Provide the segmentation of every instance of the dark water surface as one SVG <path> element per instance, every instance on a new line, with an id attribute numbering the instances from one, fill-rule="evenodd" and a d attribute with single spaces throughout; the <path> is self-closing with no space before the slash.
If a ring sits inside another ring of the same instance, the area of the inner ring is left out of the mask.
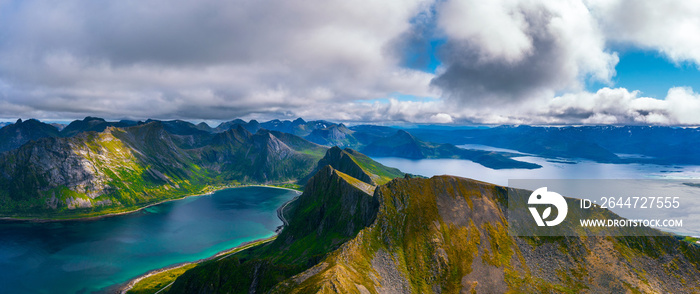
<path id="1" fill-rule="evenodd" d="M 262 187 L 246 187 L 222 190 L 210 195 L 193 197 L 156 205 L 134 213 L 85 221 L 36 222 L 0 221 L 0 293 L 91 293 L 129 280 L 150 270 L 182 262 L 193 261 L 211 256 L 220 251 L 254 240 L 274 235 L 275 229 L 282 224 L 276 214 L 276 209 L 299 194 L 295 191 Z"/>

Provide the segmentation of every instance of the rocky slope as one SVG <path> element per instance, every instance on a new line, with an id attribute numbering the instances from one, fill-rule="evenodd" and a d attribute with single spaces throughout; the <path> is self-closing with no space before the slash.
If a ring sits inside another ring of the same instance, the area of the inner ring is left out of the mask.
<path id="1" fill-rule="evenodd" d="M 55 137 L 59 136 L 59 132 L 57 128 L 51 125 L 43 123 L 34 119 L 23 121 L 20 118 L 16 123 L 0 128 L 0 152 L 2 152 L 15 149 L 31 141 L 33 141 L 47 137 Z"/>
<path id="2" fill-rule="evenodd" d="M 335 169 L 328 165 L 316 174 L 295 206 L 290 223 L 273 243 L 254 248 L 218 261 L 212 261 L 189 270 L 175 282 L 169 293 L 509 293 L 695 293 L 700 291 L 700 248 L 669 236 L 647 237 L 516 237 L 508 235 L 505 211 L 507 188 L 458 177 L 439 176 L 428 179 L 406 178 L 393 180 L 375 188 L 372 196 L 357 184 L 367 184 Z"/>
<path id="3" fill-rule="evenodd" d="M 123 128 L 107 127 L 103 132 L 82 132 L 70 138 L 46 138 L 26 144 L 19 148 L 0 154 L 0 216 L 34 216 L 51 217 L 65 215 L 85 215 L 122 210 L 141 206 L 161 200 L 199 192 L 209 185 L 252 183 L 280 183 L 299 180 L 312 171 L 327 148 L 305 141 L 297 136 L 261 130 L 253 135 L 243 129 L 231 130 L 218 134 L 212 134 L 195 129 L 191 131 L 185 126 L 152 121 L 141 125 Z"/>
<path id="4" fill-rule="evenodd" d="M 507 235 L 507 223 L 504 212 L 507 190 L 502 187 L 457 177 L 442 176 L 429 179 L 398 179 L 378 188 L 373 196 L 381 203 L 375 222 L 314 267 L 278 285 L 272 292 L 289 293 L 331 292 L 336 293 L 428 293 L 485 292 L 494 293 L 591 292 L 693 293 L 700 290 L 700 251 L 697 246 L 687 244 L 669 236 L 659 237 L 514 237 Z"/>
<path id="5" fill-rule="evenodd" d="M 332 146 L 337 146 L 343 148 L 357 148 L 361 146 L 361 144 L 358 139 L 353 136 L 355 132 L 349 129 L 343 124 L 338 125 L 334 124 L 326 128 L 313 130 L 309 135 L 304 138 L 310 141 L 321 145 Z"/>
<path id="6" fill-rule="evenodd" d="M 261 293 L 269 291 L 275 285 L 309 268 L 324 258 L 327 252 L 332 252 L 374 221 L 379 204 L 371 194 L 375 187 L 353 178 L 327 164 L 311 178 L 305 188 L 304 192 L 295 203 L 290 213 L 291 217 L 289 224 L 273 242 L 226 258 L 203 263 L 179 277 L 169 292 L 174 293 Z"/>

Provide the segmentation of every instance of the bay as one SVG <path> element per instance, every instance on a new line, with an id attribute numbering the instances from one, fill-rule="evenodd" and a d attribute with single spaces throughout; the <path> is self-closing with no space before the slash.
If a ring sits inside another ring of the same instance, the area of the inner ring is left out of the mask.
<path id="1" fill-rule="evenodd" d="M 296 191 L 265 187 L 244 187 L 221 190 L 209 195 L 194 196 L 149 207 L 133 213 L 88 220 L 46 222 L 0 221 L 0 284 L 2 293 L 89 293 L 103 290 L 111 286 L 125 282 L 151 270 L 183 262 L 195 261 L 247 242 L 272 236 L 282 223 L 277 216 L 276 209 L 300 193 Z"/>

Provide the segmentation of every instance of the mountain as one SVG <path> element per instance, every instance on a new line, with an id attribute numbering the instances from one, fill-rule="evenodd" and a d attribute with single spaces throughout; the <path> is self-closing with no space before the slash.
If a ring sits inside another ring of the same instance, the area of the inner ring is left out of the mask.
<path id="1" fill-rule="evenodd" d="M 292 121 L 286 120 L 282 121 L 278 120 L 272 120 L 261 124 L 262 128 L 293 134 L 301 137 L 305 137 L 309 135 L 313 130 L 326 128 L 332 125 L 336 125 L 334 123 L 323 121 L 311 121 L 307 122 L 300 118 L 295 119 L 297 120 Z"/>
<path id="2" fill-rule="evenodd" d="M 349 148 L 343 149 L 336 146 L 329 149 L 321 160 L 317 163 L 317 168 L 313 174 L 327 165 L 339 170 L 352 177 L 373 186 L 386 183 L 392 179 L 406 175 L 397 169 L 385 166 L 375 161 L 363 154 Z"/>
<path id="3" fill-rule="evenodd" d="M 492 128 L 477 128 L 458 130 L 445 130 L 440 132 L 424 129 L 412 130 L 413 134 L 422 139 L 441 143 L 464 144 L 479 144 L 515 150 L 545 157 L 570 158 L 574 159 L 581 158 L 606 163 L 644 163 L 667 164 L 700 164 L 700 154 L 694 146 L 700 145 L 700 130 L 696 128 L 667 127 L 661 126 L 578 126 L 556 127 L 518 126 L 501 126 Z"/>
<path id="4" fill-rule="evenodd" d="M 327 253 L 336 250 L 345 242 L 356 236 L 359 231 L 372 223 L 380 203 L 372 196 L 375 186 L 359 180 L 345 173 L 351 173 L 367 178 L 372 176 L 366 174 L 360 175 L 356 165 L 348 165 L 344 158 L 352 156 L 334 147 L 324 158 L 325 165 L 309 180 L 302 195 L 291 206 L 287 214 L 291 216 L 288 225 L 273 242 L 233 256 L 204 263 L 185 273 L 175 283 L 168 293 L 210 293 L 225 292 L 234 293 L 249 292 L 264 293 L 280 282 L 307 269 L 324 258 Z M 341 167 L 336 169 L 333 165 Z"/>
<path id="5" fill-rule="evenodd" d="M 279 284 L 272 292 L 281 293 L 306 293 L 329 290 L 340 293 L 359 292 L 417 293 L 454 292 L 574 292 L 693 292 L 699 290 L 700 272 L 700 251 L 697 246 L 689 245 L 670 236 L 660 237 L 541 237 L 517 238 L 508 235 L 505 214 L 506 188 L 447 175 L 427 179 L 398 179 L 378 188 L 373 196 L 381 203 L 374 223 L 313 267 Z M 672 265 L 667 264 L 667 260 L 673 260 Z"/>
<path id="6" fill-rule="evenodd" d="M 61 130 L 60 134 L 64 137 L 71 137 L 76 135 L 80 133 L 92 131 L 99 132 L 103 131 L 110 126 L 115 127 L 126 127 L 136 125 L 136 122 L 128 121 L 112 122 L 108 122 L 101 118 L 91 117 L 87 117 L 82 120 L 76 120 L 72 122 L 67 126 Z"/>
<path id="7" fill-rule="evenodd" d="M 34 141 L 43 138 L 60 136 L 59 135 L 58 129 L 52 125 L 46 124 L 34 119 L 23 121 L 20 118 L 16 123 L 5 126 L 0 129 L 0 152 L 3 152 L 15 149 L 31 141 Z"/>
<path id="8" fill-rule="evenodd" d="M 390 127 L 373 125 L 357 125 L 349 128 L 356 133 L 352 134 L 363 144 L 366 145 L 383 138 L 388 137 L 396 133 L 398 129 Z"/>
<path id="9" fill-rule="evenodd" d="M 361 144 L 358 139 L 352 135 L 356 132 L 349 129 L 343 124 L 338 125 L 334 124 L 333 125 L 320 129 L 315 129 L 307 136 L 304 138 L 310 141 L 321 145 L 332 146 L 337 146 L 343 148 L 347 147 L 352 148 L 357 148 L 361 146 Z"/>
<path id="10" fill-rule="evenodd" d="M 311 143 L 293 135 L 261 129 L 253 135 L 240 125 L 236 128 L 218 134 L 212 139 L 212 143 L 200 150 L 201 161 L 206 163 L 205 168 L 223 173 L 217 177 L 230 181 L 263 183 L 270 182 L 288 182 L 300 179 L 309 174 L 316 162 L 327 148 Z"/>
<path id="11" fill-rule="evenodd" d="M 179 276 L 167 293 L 465 293 L 622 293 L 692 293 L 700 290 L 700 248 L 667 235 L 651 237 L 517 237 L 508 235 L 506 214 L 507 188 L 463 178 L 448 176 L 437 176 L 429 179 L 401 178 L 376 187 L 371 195 L 359 185 L 365 183 L 327 165 L 314 176 L 289 213 L 289 224 L 273 242 L 257 246 L 235 254 L 202 263 Z"/>
<path id="12" fill-rule="evenodd" d="M 246 122 L 240 119 L 236 119 L 231 121 L 221 123 L 221 124 L 214 129 L 213 128 L 214 132 L 223 132 L 227 130 L 236 128 L 239 125 L 243 126 L 245 129 L 252 133 L 256 132 L 261 128 L 259 122 L 255 120 L 251 120 L 250 122 Z"/>
<path id="13" fill-rule="evenodd" d="M 252 134 L 243 129 L 230 130 L 219 134 L 211 134 L 198 130 L 192 132 L 187 124 L 154 121 L 143 124 L 124 128 L 107 127 L 103 132 L 83 132 L 69 138 L 46 138 L 26 144 L 17 149 L 0 154 L 0 216 L 26 216 L 57 217 L 93 215 L 136 208 L 165 199 L 198 193 L 212 185 L 256 184 L 293 182 L 303 178 L 313 170 L 326 148 L 292 135 L 264 130 Z M 168 129 L 181 134 L 171 134 Z"/>
<path id="14" fill-rule="evenodd" d="M 406 131 L 400 130 L 393 135 L 379 139 L 361 149 L 362 152 L 370 156 L 383 157 L 398 157 L 412 159 L 439 158 L 458 158 L 470 160 L 490 168 L 496 169 L 519 168 L 531 169 L 540 168 L 541 166 L 536 164 L 519 161 L 512 159 L 516 154 L 494 152 L 475 150 L 467 150 L 459 148 L 451 144 L 439 144 L 422 141 Z"/>

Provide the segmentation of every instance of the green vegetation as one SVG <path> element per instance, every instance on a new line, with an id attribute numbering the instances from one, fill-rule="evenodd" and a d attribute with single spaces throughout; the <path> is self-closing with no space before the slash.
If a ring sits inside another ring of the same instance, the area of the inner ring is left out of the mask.
<path id="1" fill-rule="evenodd" d="M 232 255 L 225 263 L 212 262 L 188 271 L 178 279 L 169 293 L 247 291 L 252 284 L 257 292 L 284 293 L 376 293 L 380 291 L 423 293 L 497 292 L 512 293 L 570 293 L 616 291 L 639 293 L 676 291 L 670 285 L 681 284 L 687 292 L 700 291 L 699 287 L 688 282 L 700 280 L 700 250 L 689 240 L 678 240 L 670 236 L 640 237 L 554 237 L 540 236 L 519 238 L 508 235 L 507 224 L 503 211 L 506 189 L 485 183 L 445 176 L 428 179 L 395 179 L 378 187 L 373 196 L 363 198 L 380 200 L 375 214 L 355 219 L 347 212 L 362 205 L 349 205 L 347 187 L 359 188 L 367 183 L 346 173 L 327 168 L 319 171 L 296 202 L 289 225 L 275 242 Z M 361 220 L 359 229 L 348 230 L 344 224 L 354 223 L 354 219 Z M 357 171 L 350 165 L 345 165 L 350 173 Z"/>
<path id="2" fill-rule="evenodd" d="M 132 287 L 127 293 L 130 294 L 152 294 L 165 289 L 170 286 L 172 282 L 183 273 L 188 270 L 195 267 L 198 264 L 194 263 L 188 264 L 164 271 L 157 274 L 152 275 L 141 280 Z"/>
<path id="3" fill-rule="evenodd" d="M 246 184 L 259 184 L 272 185 L 300 190 L 301 186 L 296 181 L 309 175 L 327 148 L 309 142 L 293 135 L 262 130 L 254 135 L 241 128 L 216 134 L 180 130 L 166 131 L 174 126 L 154 121 L 146 124 L 123 128 L 107 127 L 101 132 L 83 132 L 69 138 L 47 138 L 26 144 L 20 148 L 0 154 L 0 195 L 0 216 L 18 218 L 62 219 L 89 217 L 131 211 L 166 200 L 177 199 L 187 196 L 211 192 L 219 187 L 231 187 Z"/>
<path id="4" fill-rule="evenodd" d="M 220 260 L 238 252 L 270 242 L 275 240 L 277 236 L 275 236 L 268 238 L 259 240 L 227 250 L 207 259 L 193 263 L 189 263 L 164 270 L 158 273 L 143 278 L 136 283 L 127 293 L 136 294 L 154 293 L 167 290 L 176 279 L 188 270 L 197 266 L 201 263 L 210 260 Z"/>

